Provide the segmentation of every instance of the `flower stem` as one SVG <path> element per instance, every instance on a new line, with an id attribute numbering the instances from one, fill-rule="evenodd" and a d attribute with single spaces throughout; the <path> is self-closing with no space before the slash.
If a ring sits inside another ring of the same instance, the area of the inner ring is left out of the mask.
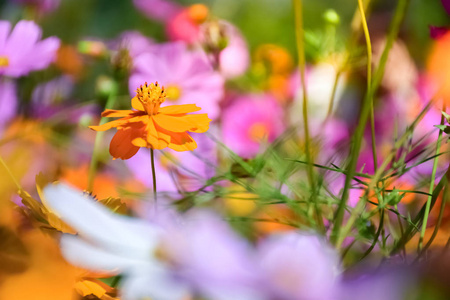
<path id="1" fill-rule="evenodd" d="M 157 191 L 156 180 L 156 176 L 154 160 L 154 151 L 151 147 L 150 149 L 151 163 L 152 172 L 153 190 L 153 194 L 154 196 L 155 208 L 157 204 Z"/>
<path id="2" fill-rule="evenodd" d="M 366 42 L 367 54 L 367 91 L 371 91 L 372 79 L 372 46 L 366 18 L 365 13 L 365 9 L 362 0 L 358 0 L 358 5 L 361 17 L 362 24 Z M 370 108 L 370 114 L 371 136 L 373 159 L 374 170 L 377 171 L 377 161 L 376 146 L 375 133 L 374 114 L 374 110 L 373 97 L 371 97 L 370 102 L 371 107 Z"/>
<path id="3" fill-rule="evenodd" d="M 309 184 L 311 188 L 311 200 L 314 204 L 314 208 L 317 222 L 321 230 L 324 231 L 324 227 L 323 220 L 319 206 L 316 201 L 317 195 L 313 165 L 314 163 L 311 155 L 309 122 L 308 121 L 308 97 L 305 73 L 305 52 L 303 35 L 304 37 L 303 23 L 302 0 L 293 0 L 294 11 L 295 15 L 295 27 L 298 61 L 298 66 L 300 74 L 303 97 L 302 107 L 303 121 L 305 145 L 305 150 L 307 166 L 307 175 Z"/>
<path id="4" fill-rule="evenodd" d="M 391 25 L 384 49 L 370 89 L 367 92 L 362 105 L 360 118 L 356 129 L 353 138 L 350 155 L 350 160 L 347 169 L 347 174 L 345 182 L 341 201 L 338 207 L 335 215 L 333 227 L 330 239 L 332 243 L 340 246 L 341 243 L 344 238 L 341 234 L 341 227 L 343 220 L 344 214 L 348 199 L 350 186 L 355 172 L 360 150 L 365 127 L 370 113 L 371 101 L 383 77 L 386 63 L 391 48 L 398 34 L 400 26 L 405 15 L 409 0 L 399 0 Z M 367 195 L 370 191 L 366 191 Z M 379 173 L 378 169 L 376 173 Z"/>
<path id="5" fill-rule="evenodd" d="M 3 159 L 1 155 L 0 158 L 0 163 L 4 168 L 7 172 L 9 176 L 12 180 L 16 186 L 18 190 L 18 191 L 22 191 L 23 189 L 19 182 L 18 181 L 15 177 L 12 172 Z"/>
<path id="6" fill-rule="evenodd" d="M 88 177 L 87 191 L 92 192 L 93 190 L 95 176 L 97 172 L 98 163 L 99 157 L 99 148 L 102 142 L 104 136 L 104 132 L 97 132 L 96 135 L 94 143 L 94 147 L 90 164 L 89 168 Z M 105 106 L 105 109 L 109 109 L 109 108 L 113 107 L 116 99 L 115 93 L 111 93 L 109 96 Z M 106 117 L 102 117 L 99 125 L 103 125 L 107 122 L 107 118 Z"/>
<path id="7" fill-rule="evenodd" d="M 433 167 L 431 176 L 431 180 L 429 190 L 429 194 L 432 194 L 434 189 L 437 168 L 438 162 L 438 155 L 440 150 L 443 131 L 440 128 L 438 135 L 438 139 L 436 145 L 435 157 L 433 161 Z M 430 210 L 431 202 L 431 196 L 428 196 L 425 211 L 424 217 L 423 219 L 421 231 L 418 244 L 418 252 L 420 253 L 422 249 L 424 237 L 427 225 Z M 444 123 L 444 117 L 442 114 L 440 124 L 443 125 Z M 446 108 L 444 103 L 443 110 L 444 112 Z M 445 202 L 445 199 L 441 200 Z"/>
<path id="8" fill-rule="evenodd" d="M 305 151 L 307 163 L 307 167 L 308 179 L 311 186 L 312 186 L 314 181 L 313 176 L 313 172 L 311 156 L 310 149 L 310 137 L 308 117 L 308 103 L 307 88 L 305 74 L 305 52 L 303 38 L 303 29 L 302 6 L 302 0 L 293 0 L 294 4 L 295 18 L 295 28 L 297 47 L 298 60 L 298 64 L 300 75 L 301 83 L 303 94 L 302 110 L 303 116 L 303 121 L 305 140 Z"/>

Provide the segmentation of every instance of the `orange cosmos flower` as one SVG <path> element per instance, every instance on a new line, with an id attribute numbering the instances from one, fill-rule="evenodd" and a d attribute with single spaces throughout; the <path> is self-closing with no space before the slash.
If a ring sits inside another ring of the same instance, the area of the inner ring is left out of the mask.
<path id="1" fill-rule="evenodd" d="M 117 117 L 121 118 L 98 126 L 90 126 L 91 129 L 98 131 L 104 131 L 114 127 L 118 129 L 111 141 L 110 148 L 110 154 L 115 158 L 128 159 L 135 155 L 141 146 L 154 149 L 162 149 L 168 147 L 176 151 L 186 151 L 195 149 L 197 145 L 188 132 L 195 132 L 199 133 L 208 131 L 210 120 L 206 114 L 198 114 L 186 115 L 189 113 L 198 111 L 201 109 L 194 104 L 176 105 L 161 107 L 159 106 L 166 100 L 166 94 L 163 87 L 159 86 L 157 82 L 153 84 L 141 86 L 137 90 L 137 94 L 131 101 L 131 105 L 136 110 L 115 110 L 107 109 L 102 113 L 102 117 Z"/>

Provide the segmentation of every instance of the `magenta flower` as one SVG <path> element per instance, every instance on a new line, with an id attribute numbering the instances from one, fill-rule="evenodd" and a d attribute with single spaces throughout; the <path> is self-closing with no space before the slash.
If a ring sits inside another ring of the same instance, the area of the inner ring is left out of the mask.
<path id="1" fill-rule="evenodd" d="M 172 18 L 181 10 L 182 10 L 182 6 L 175 2 L 170 0 L 134 0 L 133 2 L 137 9 L 142 12 L 148 17 L 152 19 L 164 22 Z"/>
<path id="2" fill-rule="evenodd" d="M 237 235 L 228 224 L 217 216 L 204 211 L 186 215 L 183 223 L 168 230 L 164 238 L 162 249 L 171 262 L 178 277 L 187 282 L 196 290 L 209 299 L 227 300 L 236 299 L 263 299 L 264 287 L 260 285 L 262 277 L 258 271 L 253 248 L 247 241 Z"/>
<path id="3" fill-rule="evenodd" d="M 50 37 L 40 41 L 42 33 L 41 29 L 33 21 L 19 21 L 11 32 L 11 23 L 4 21 L 0 21 L 0 74 L 13 77 L 19 77 L 27 74 L 32 71 L 40 70 L 46 68 L 56 57 L 56 53 L 60 43 L 58 38 L 54 37 Z"/>
<path id="4" fill-rule="evenodd" d="M 230 106 L 223 112 L 223 122 L 222 126 L 224 143 L 232 150 L 242 157 L 249 158 L 257 154 L 265 143 L 271 143 L 283 132 L 285 128 L 282 108 L 280 106 L 274 98 L 268 95 L 254 95 L 246 95 L 236 98 Z"/>
<path id="5" fill-rule="evenodd" d="M 129 87 L 130 93 L 134 95 L 137 88 L 145 82 L 157 82 L 165 87 L 167 98 L 166 105 L 178 105 L 194 103 L 203 109 L 201 111 L 207 113 L 209 118 L 216 119 L 219 114 L 219 101 L 223 98 L 224 79 L 219 73 L 215 72 L 203 52 L 197 51 L 189 51 L 184 43 L 178 42 L 174 43 L 169 43 L 156 46 L 150 51 L 138 56 L 134 61 L 134 70 L 129 82 Z"/>

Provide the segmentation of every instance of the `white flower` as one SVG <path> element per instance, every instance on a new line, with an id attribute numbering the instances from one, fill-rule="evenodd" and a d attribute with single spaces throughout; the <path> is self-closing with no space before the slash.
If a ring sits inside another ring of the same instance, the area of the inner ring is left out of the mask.
<path id="1" fill-rule="evenodd" d="M 61 241 L 61 247 L 64 257 L 71 263 L 96 272 L 109 272 L 113 274 L 123 274 L 121 285 L 121 299 L 126 300 L 142 299 L 146 297 L 156 300 L 184 299 L 189 293 L 186 286 L 173 278 L 171 273 L 167 266 L 154 255 L 163 233 L 160 227 L 141 220 L 115 214 L 89 196 L 85 195 L 81 192 L 62 184 L 47 186 L 44 190 L 47 205 L 65 222 L 78 232 L 76 236 L 67 234 L 63 235 Z"/>

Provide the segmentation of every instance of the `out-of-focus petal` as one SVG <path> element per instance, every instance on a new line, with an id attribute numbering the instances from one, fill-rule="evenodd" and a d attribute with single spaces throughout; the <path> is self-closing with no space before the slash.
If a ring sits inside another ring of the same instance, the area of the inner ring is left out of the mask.
<path id="1" fill-rule="evenodd" d="M 139 138 L 143 136 L 143 129 L 145 129 L 141 126 L 139 127 L 128 127 L 125 129 L 119 129 L 113 137 L 111 141 L 109 151 L 111 155 L 115 158 L 119 158 L 124 160 L 130 158 L 136 154 L 140 147 L 134 145 L 132 142 L 134 139 Z"/>

